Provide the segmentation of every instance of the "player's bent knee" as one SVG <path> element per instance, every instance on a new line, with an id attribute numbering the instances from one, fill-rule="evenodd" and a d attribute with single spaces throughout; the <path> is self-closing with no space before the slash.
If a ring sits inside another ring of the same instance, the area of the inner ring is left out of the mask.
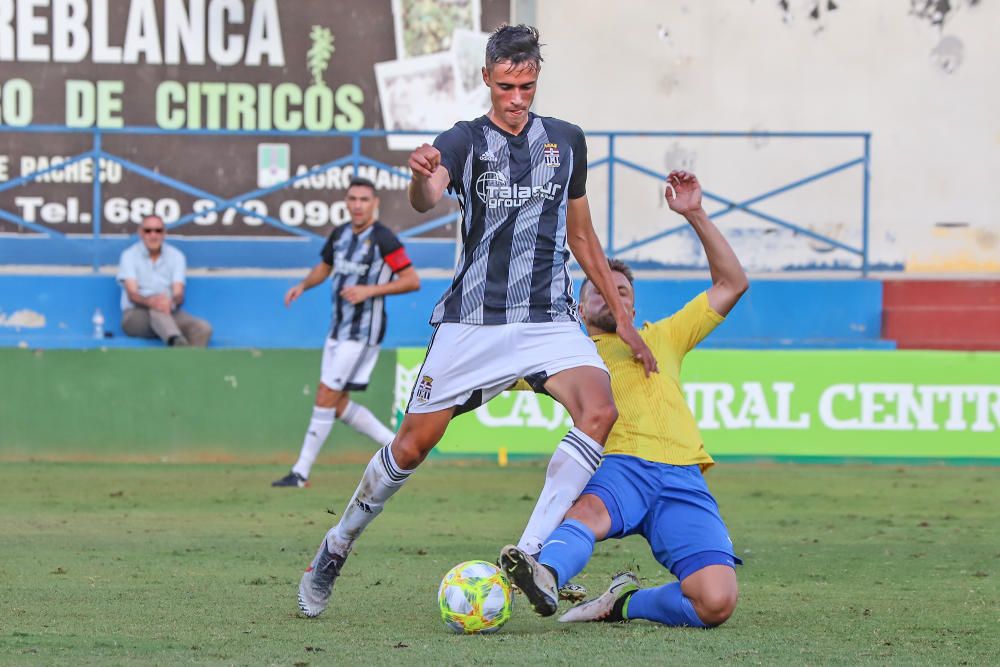
<path id="1" fill-rule="evenodd" d="M 429 453 L 432 447 L 426 447 L 414 438 L 400 437 L 398 434 L 391 446 L 393 457 L 398 465 L 405 470 L 410 470 L 415 468 L 420 465 Z"/>
<path id="2" fill-rule="evenodd" d="M 443 413 L 436 415 L 419 415 L 413 418 L 409 415 L 405 419 L 391 445 L 391 452 L 397 464 L 405 470 L 410 470 L 418 466 L 426 457 L 443 435 L 448 423 L 449 415 Z"/>
<path id="3" fill-rule="evenodd" d="M 699 617 L 707 626 L 714 627 L 725 623 L 734 613 L 738 599 L 738 595 L 735 589 L 723 588 L 725 589 L 710 590 L 706 591 L 701 595 L 695 608 Z"/>
<path id="4" fill-rule="evenodd" d="M 613 403 L 607 403 L 602 405 L 588 406 L 579 422 L 575 425 L 589 435 L 599 441 L 603 442 L 607 437 L 618 418 L 618 411 L 616 407 Z"/>

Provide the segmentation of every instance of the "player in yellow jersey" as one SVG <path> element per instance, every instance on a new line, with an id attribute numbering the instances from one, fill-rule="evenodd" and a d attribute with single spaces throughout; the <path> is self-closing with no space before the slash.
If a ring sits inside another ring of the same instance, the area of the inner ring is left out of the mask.
<path id="1" fill-rule="evenodd" d="M 619 418 L 606 442 L 602 463 L 558 528 L 550 535 L 537 556 L 523 545 L 504 547 L 500 564 L 539 614 L 550 615 L 556 611 L 557 589 L 586 567 L 596 541 L 640 533 L 648 542 L 656 559 L 675 575 L 679 582 L 641 590 L 633 573 L 618 574 L 607 592 L 566 612 L 560 621 L 615 621 L 645 619 L 673 626 L 714 627 L 726 621 L 735 609 L 738 593 L 735 566 L 738 562 L 717 505 L 701 474 L 713 464 L 682 393 L 680 377 L 682 359 L 722 321 L 749 286 L 737 256 L 702 208 L 700 185 L 693 174 L 677 170 L 669 175 L 666 196 L 669 207 L 686 218 L 704 245 L 713 284 L 671 317 L 644 326 L 639 333 L 657 358 L 660 373 L 647 376 L 616 332 L 617 327 L 607 303 L 593 286 L 585 282 L 581 290 L 580 307 L 582 319 L 610 373 Z M 609 260 L 623 306 L 634 314 L 634 294 L 631 270 L 621 261 Z"/>

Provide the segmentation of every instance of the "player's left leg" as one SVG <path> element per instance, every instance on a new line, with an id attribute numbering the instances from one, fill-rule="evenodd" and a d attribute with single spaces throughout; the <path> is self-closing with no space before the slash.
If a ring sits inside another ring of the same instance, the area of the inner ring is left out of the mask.
<path id="1" fill-rule="evenodd" d="M 347 391 L 363 391 L 368 388 L 368 384 L 378 359 L 379 345 L 366 345 L 358 343 L 357 359 L 351 369 L 346 372 L 344 379 L 344 390 L 345 400 L 337 405 L 337 418 L 358 432 L 369 437 L 380 445 L 388 445 L 395 434 L 372 414 L 371 410 L 347 397 Z"/>
<path id="2" fill-rule="evenodd" d="M 599 597 L 573 608 L 560 618 L 561 622 L 597 621 L 614 622 L 642 619 L 676 627 L 715 627 L 725 622 L 735 610 L 738 594 L 735 572 L 730 560 L 729 565 L 719 564 L 706 565 L 680 581 L 648 589 L 640 589 L 636 577 L 630 572 L 617 574 L 607 591 Z"/>
<path id="3" fill-rule="evenodd" d="M 738 584 L 734 566 L 714 564 L 705 566 L 680 581 L 682 593 L 691 601 L 697 615 L 706 625 L 712 627 L 720 625 L 730 618 L 735 610 L 738 599 Z"/>
<path id="4" fill-rule="evenodd" d="M 523 548 L 509 545 L 501 551 L 500 565 L 515 585 L 524 593 L 535 611 L 544 617 L 555 613 L 560 594 L 559 589 L 584 568 L 592 555 L 597 533 L 603 539 L 611 520 L 600 498 L 586 493 L 572 507 L 564 520 L 552 533 L 538 554 L 529 554 Z"/>
<path id="5" fill-rule="evenodd" d="M 321 377 L 313 410 L 298 458 L 288 475 L 272 483 L 272 486 L 287 486 L 300 487 L 307 486 L 312 467 L 338 418 L 345 423 L 384 446 L 392 441 L 393 433 L 378 421 L 367 408 L 350 400 L 349 390 L 362 391 L 366 388 L 378 357 L 379 347 L 367 345 L 359 341 L 340 341 L 328 338 L 324 346 L 321 367 Z"/>
<path id="6" fill-rule="evenodd" d="M 294 487 L 303 488 L 309 485 L 308 480 L 311 474 L 311 470 L 335 423 L 338 412 L 344 410 L 349 401 L 347 392 L 329 387 L 322 380 L 317 387 L 316 398 L 300 451 L 299 456 L 288 475 L 271 483 L 275 487 Z"/>
<path id="7" fill-rule="evenodd" d="M 558 372 L 545 381 L 543 389 L 564 406 L 575 424 L 558 445 L 547 467 L 544 484 L 532 513 L 518 542 L 518 547 L 530 554 L 537 554 L 548 536 L 556 528 L 599 466 L 604 444 L 617 417 L 617 412 L 611 392 L 610 377 L 603 367 L 581 365 Z"/>
<path id="8" fill-rule="evenodd" d="M 655 557 L 677 577 L 678 582 L 634 593 L 625 607 L 625 617 L 631 619 L 640 618 L 674 626 L 713 627 L 724 623 L 736 609 L 738 589 L 735 567 L 741 561 L 735 556 L 733 546 L 715 499 L 709 491 L 698 466 L 663 466 L 661 471 L 662 491 L 643 528 Z"/>
<path id="9" fill-rule="evenodd" d="M 738 588 L 734 566 L 730 558 L 729 564 L 717 564 L 707 565 L 680 581 L 653 588 L 635 591 L 622 606 L 622 620 L 644 619 L 671 626 L 704 627 L 715 627 L 725 622 L 732 614 L 735 609 L 738 597 Z M 716 552 L 709 552 L 718 555 L 717 560 L 725 560 L 727 555 Z"/>
<path id="10" fill-rule="evenodd" d="M 655 489 L 643 473 L 650 464 L 634 457 L 617 455 L 607 457 L 562 522 L 549 536 L 536 560 L 522 549 L 511 546 L 505 547 L 501 555 L 501 565 L 510 577 L 527 596 L 535 611 L 544 616 L 555 612 L 555 591 L 583 570 L 592 554 L 595 542 L 610 537 L 622 537 L 636 530 L 646 517 Z"/>

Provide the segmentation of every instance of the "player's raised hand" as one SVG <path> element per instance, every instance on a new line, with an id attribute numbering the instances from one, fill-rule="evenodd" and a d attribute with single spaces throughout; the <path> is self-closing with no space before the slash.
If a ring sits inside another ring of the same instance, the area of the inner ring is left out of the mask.
<path id="1" fill-rule="evenodd" d="M 618 323 L 617 330 L 617 334 L 631 349 L 636 360 L 643 365 L 645 373 L 647 377 L 652 373 L 659 372 L 657 360 L 650 349 L 641 337 L 631 322 Z"/>
<path id="2" fill-rule="evenodd" d="M 681 170 L 674 170 L 668 175 L 665 196 L 670 209 L 682 215 L 700 210 L 702 206 L 702 193 L 700 185 L 694 174 Z"/>
<path id="3" fill-rule="evenodd" d="M 441 163 L 441 155 L 437 148 L 425 143 L 413 151 L 410 156 L 408 163 L 415 176 L 419 175 L 428 179 L 431 176 Z"/>
<path id="4" fill-rule="evenodd" d="M 286 307 L 291 305 L 291 303 L 301 296 L 304 290 L 302 283 L 297 283 L 286 292 L 284 300 Z"/>

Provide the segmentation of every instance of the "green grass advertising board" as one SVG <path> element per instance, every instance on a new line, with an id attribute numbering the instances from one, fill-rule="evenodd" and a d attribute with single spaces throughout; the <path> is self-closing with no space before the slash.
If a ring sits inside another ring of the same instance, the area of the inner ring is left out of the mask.
<path id="1" fill-rule="evenodd" d="M 963 459 L 995 459 L 1000 463 L 1000 353 L 905 351 L 753 351 L 708 350 L 691 352 L 685 360 L 682 376 L 686 396 L 710 454 L 725 456 Z M 570 424 L 567 412 L 550 398 L 526 392 L 505 392 L 486 405 L 455 420 L 437 449 L 442 453 L 493 454 L 503 447 L 511 454 L 550 454 Z M 403 412 L 425 351 L 421 349 L 398 349 L 395 398 L 397 419 Z"/>

